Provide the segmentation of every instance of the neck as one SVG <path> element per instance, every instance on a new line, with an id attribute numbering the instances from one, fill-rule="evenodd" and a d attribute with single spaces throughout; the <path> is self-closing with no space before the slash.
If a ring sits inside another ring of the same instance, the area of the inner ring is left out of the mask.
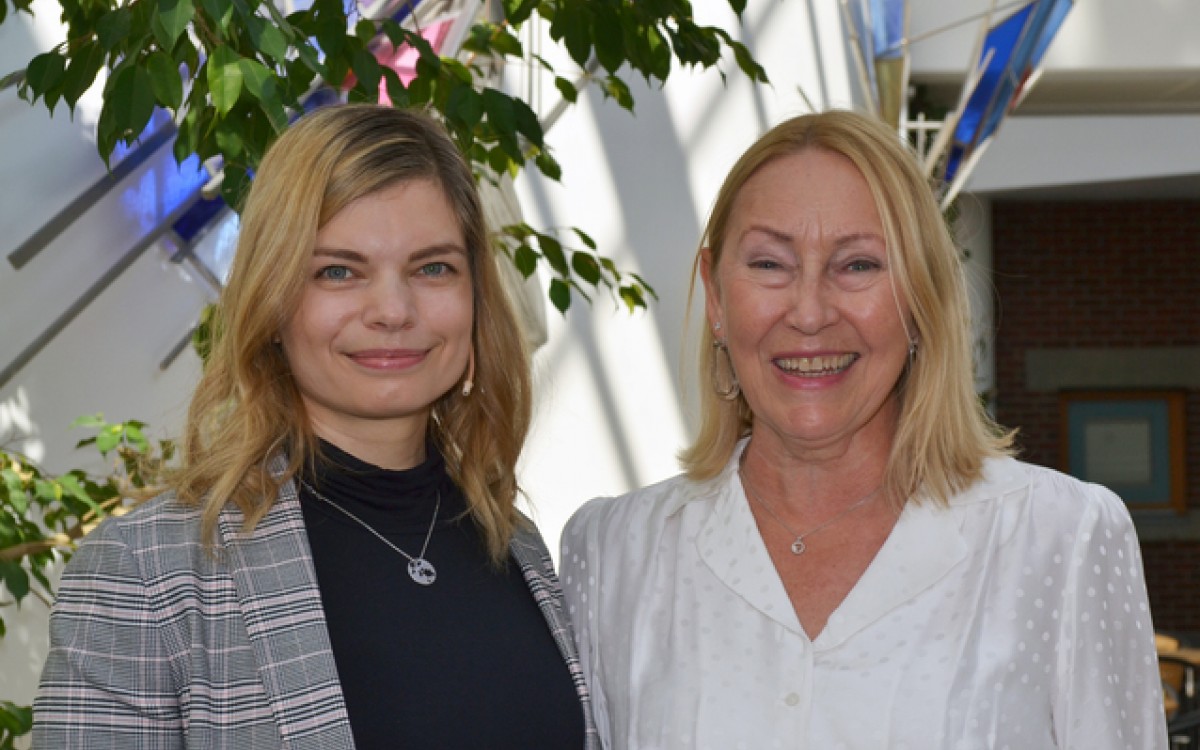
<path id="1" fill-rule="evenodd" d="M 799 450 L 763 431 L 755 431 L 742 456 L 741 470 L 759 494 L 773 499 L 782 506 L 834 512 L 859 500 L 880 487 L 884 480 L 891 444 L 890 435 L 880 435 L 873 439 L 870 435 L 859 434 L 852 440 L 820 450 Z"/>
<path id="2" fill-rule="evenodd" d="M 356 430 L 352 432 L 313 420 L 313 432 L 320 438 L 360 460 L 380 468 L 390 470 L 403 470 L 412 468 L 424 462 L 426 455 L 425 431 L 423 424 L 420 430 L 401 430 L 389 423 L 384 425 L 385 430 Z"/>

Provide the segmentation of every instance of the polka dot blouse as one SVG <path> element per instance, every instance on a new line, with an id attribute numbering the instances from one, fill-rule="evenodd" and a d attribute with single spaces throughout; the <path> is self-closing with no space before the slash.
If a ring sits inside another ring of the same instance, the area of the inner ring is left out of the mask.
<path id="1" fill-rule="evenodd" d="M 984 479 L 943 506 L 909 503 L 873 562 L 815 640 L 804 633 L 763 543 L 736 474 L 736 456 L 720 477 L 702 484 L 678 477 L 619 498 L 597 498 L 580 509 L 564 530 L 561 563 L 564 588 L 606 748 L 857 749 L 1160 750 L 1166 746 L 1163 704 L 1137 540 L 1125 506 L 1111 491 L 1010 459 L 987 462 Z"/>

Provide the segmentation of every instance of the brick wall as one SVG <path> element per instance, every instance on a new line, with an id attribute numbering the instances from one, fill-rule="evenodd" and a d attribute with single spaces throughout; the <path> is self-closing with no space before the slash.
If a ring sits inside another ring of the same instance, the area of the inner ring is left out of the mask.
<path id="1" fill-rule="evenodd" d="M 1200 345 L 1200 202 L 998 202 L 993 204 L 993 252 L 997 300 L 997 416 L 1003 424 L 1021 428 L 1018 440 L 1024 460 L 1055 467 L 1061 467 L 1058 394 L 1027 391 L 1024 386 L 1024 351 L 1039 348 L 1138 348 Z M 1156 627 L 1200 633 L 1200 540 L 1143 541 L 1143 553 Z M 1188 391 L 1186 410 L 1186 480 L 1189 506 L 1200 510 L 1200 391 Z"/>

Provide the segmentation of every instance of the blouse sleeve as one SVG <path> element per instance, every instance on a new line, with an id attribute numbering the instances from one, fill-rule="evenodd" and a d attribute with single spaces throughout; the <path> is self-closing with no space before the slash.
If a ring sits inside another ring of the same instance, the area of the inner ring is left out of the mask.
<path id="1" fill-rule="evenodd" d="M 597 555 L 599 500 L 593 500 L 577 510 L 564 527 L 561 539 L 560 559 L 563 591 L 578 651 L 581 667 L 591 695 L 593 712 L 603 748 L 611 747 L 607 701 L 598 672 L 595 606 L 598 594 L 597 577 L 600 572 L 597 565 Z"/>
<path id="2" fill-rule="evenodd" d="M 90 534 L 66 567 L 50 619 L 50 647 L 34 706 L 33 750 L 175 750 L 183 747 L 183 729 L 178 695 L 171 674 L 170 659 L 162 639 L 160 607 L 156 605 L 117 523 L 110 520 Z"/>
<path id="3" fill-rule="evenodd" d="M 1060 747 L 1072 750 L 1160 750 L 1167 747 L 1164 706 L 1147 595 L 1137 537 L 1127 509 L 1119 497 L 1097 484 L 1070 488 L 1085 493 L 1084 511 L 1074 535 L 1069 572 L 1064 589 L 1053 722 Z"/>

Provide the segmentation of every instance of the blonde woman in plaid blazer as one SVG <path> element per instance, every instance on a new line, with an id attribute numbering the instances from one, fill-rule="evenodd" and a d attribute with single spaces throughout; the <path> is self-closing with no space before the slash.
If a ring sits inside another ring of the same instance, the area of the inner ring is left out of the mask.
<path id="1" fill-rule="evenodd" d="M 515 468 L 530 418 L 529 368 L 523 338 L 498 279 L 472 174 L 441 126 L 422 114 L 369 105 L 328 106 L 299 120 L 267 153 L 246 202 L 235 262 L 218 310 L 214 348 L 191 404 L 180 465 L 165 493 L 104 524 L 86 538 L 64 573 L 51 621 L 51 647 L 35 705 L 34 747 L 40 750 L 204 748 L 309 750 L 384 747 L 598 747 L 589 701 L 549 556 L 534 526 L 515 509 Z M 377 523 L 392 507 L 349 504 L 355 488 L 419 487 L 402 500 L 422 523 L 415 541 Z M 427 485 L 404 483 L 425 471 Z"/>

